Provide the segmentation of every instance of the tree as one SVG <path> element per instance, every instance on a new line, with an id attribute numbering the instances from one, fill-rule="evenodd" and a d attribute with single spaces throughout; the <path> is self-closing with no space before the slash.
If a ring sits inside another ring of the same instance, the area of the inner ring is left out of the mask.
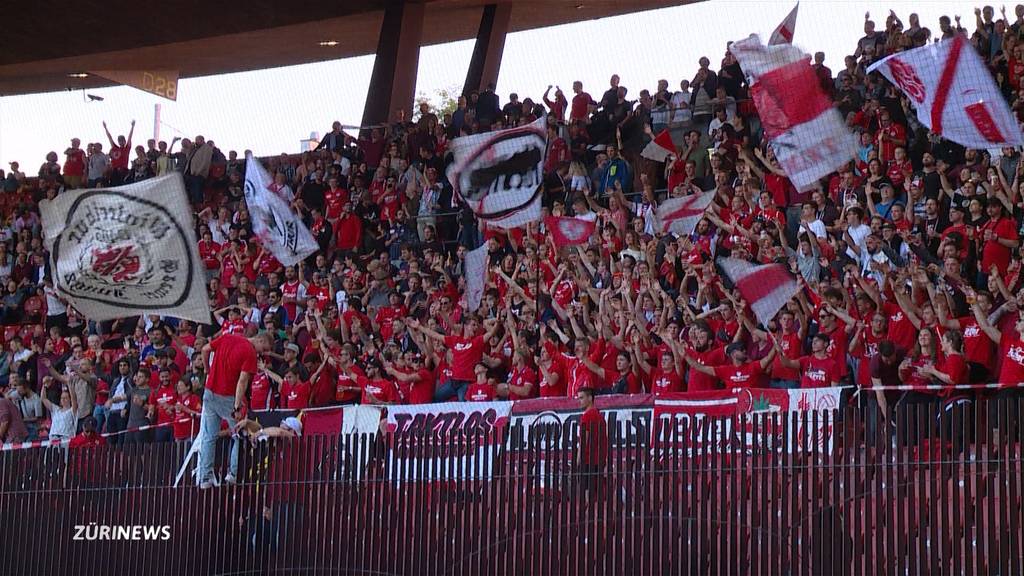
<path id="1" fill-rule="evenodd" d="M 418 121 L 420 114 L 420 103 L 427 103 L 429 107 L 430 112 L 434 113 L 442 121 L 445 114 L 453 113 L 457 108 L 460 88 L 456 86 L 449 86 L 447 87 L 434 90 L 433 98 L 422 92 L 417 95 L 416 102 L 416 106 L 412 116 L 413 121 Z"/>

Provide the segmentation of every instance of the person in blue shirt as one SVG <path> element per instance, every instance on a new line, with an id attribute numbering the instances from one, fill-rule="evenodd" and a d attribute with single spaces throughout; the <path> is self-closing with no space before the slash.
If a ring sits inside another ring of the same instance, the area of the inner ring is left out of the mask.
<path id="1" fill-rule="evenodd" d="M 608 159 L 598 175 L 597 188 L 597 193 L 599 197 L 610 195 L 617 187 L 617 183 L 624 193 L 629 194 L 632 190 L 632 183 L 633 179 L 631 173 L 628 163 L 619 156 L 617 147 L 614 145 L 607 145 L 606 152 Z"/>

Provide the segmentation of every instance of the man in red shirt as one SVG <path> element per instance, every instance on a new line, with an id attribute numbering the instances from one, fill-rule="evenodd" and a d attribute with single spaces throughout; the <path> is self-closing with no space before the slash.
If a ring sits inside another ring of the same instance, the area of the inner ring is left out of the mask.
<path id="1" fill-rule="evenodd" d="M 570 119 L 570 123 L 578 121 L 583 123 L 587 123 L 591 107 L 596 104 L 589 93 L 583 91 L 583 84 L 579 81 L 574 81 L 572 88 L 574 95 L 571 102 Z"/>
<path id="2" fill-rule="evenodd" d="M 814 336 L 811 342 L 812 354 L 793 359 L 780 354 L 778 357 L 781 363 L 791 368 L 801 370 L 800 387 L 805 389 L 810 388 L 818 388 L 836 386 L 839 380 L 839 374 L 833 358 L 829 355 L 828 350 L 831 340 L 827 335 L 819 333 Z M 773 338 L 773 345 L 778 353 L 782 351 L 778 341 Z"/>
<path id="3" fill-rule="evenodd" d="M 907 145 L 906 129 L 901 125 L 892 121 L 890 113 L 884 109 L 879 112 L 880 127 L 876 136 L 876 143 L 879 154 L 879 159 L 884 165 L 887 164 L 895 159 L 895 149 L 898 147 L 903 147 Z"/>
<path id="4" fill-rule="evenodd" d="M 426 404 L 432 402 L 434 393 L 435 384 L 432 372 L 423 366 L 422 359 L 417 353 L 410 351 L 397 358 L 394 365 L 385 362 L 384 367 L 386 373 L 395 379 L 407 404 Z"/>
<path id="5" fill-rule="evenodd" d="M 65 150 L 66 159 L 63 168 L 63 175 L 66 186 L 71 189 L 78 188 L 82 186 L 85 173 L 85 153 L 80 147 L 80 140 L 74 137 L 71 141 L 71 147 Z"/>
<path id="6" fill-rule="evenodd" d="M 133 119 L 127 140 L 123 135 L 119 135 L 116 143 L 112 136 L 104 120 L 103 127 L 111 147 L 109 154 L 111 165 L 111 174 L 110 185 L 114 186 L 122 184 L 128 172 L 128 168 L 132 147 L 131 142 L 135 124 Z"/>
<path id="7" fill-rule="evenodd" d="M 202 405 L 200 436 L 198 440 L 199 448 L 198 476 L 201 489 L 213 486 L 213 459 L 216 440 L 222 420 L 227 421 L 229 427 L 234 427 L 237 421 L 244 416 L 246 395 L 249 384 L 257 369 L 257 355 L 270 349 L 272 345 L 272 336 L 263 332 L 251 338 L 230 334 L 222 335 L 204 346 L 200 352 L 203 362 L 209 369 Z M 230 471 L 225 477 L 225 483 L 234 483 L 237 474 L 238 448 L 237 440 L 233 440 L 230 456 Z"/>
<path id="8" fill-rule="evenodd" d="M 471 382 L 475 380 L 474 367 L 482 358 L 486 344 L 496 333 L 500 325 L 496 319 L 490 319 L 485 322 L 487 326 L 485 335 L 477 335 L 481 322 L 476 316 L 470 316 L 462 321 L 462 336 L 454 335 L 446 336 L 421 325 L 418 320 L 410 319 L 408 325 L 410 330 L 416 330 L 427 337 L 443 344 L 452 351 L 452 378 L 435 392 L 434 401 L 441 402 L 450 400 L 452 396 L 457 396 L 459 401 L 465 401 L 465 394 Z M 459 323 L 455 323 L 452 328 L 457 332 Z"/>
<path id="9" fill-rule="evenodd" d="M 468 386 L 466 393 L 466 401 L 477 402 L 487 402 L 495 400 L 496 396 L 495 384 L 492 379 L 488 378 L 487 373 L 488 369 L 486 365 L 481 362 L 474 367 L 475 379 L 473 383 Z"/>
<path id="10" fill-rule="evenodd" d="M 151 407 L 150 419 L 159 426 L 155 431 L 154 442 L 171 442 L 174 436 L 171 426 L 175 419 L 176 412 L 175 408 L 178 402 L 178 396 L 172 380 L 172 374 L 169 368 L 164 367 L 159 369 L 159 387 L 151 392 L 148 403 Z"/>
<path id="11" fill-rule="evenodd" d="M 759 378 L 774 359 L 777 347 L 773 347 L 769 353 L 760 360 L 750 361 L 747 352 L 745 343 L 735 342 L 726 346 L 726 354 L 730 361 L 729 364 L 714 367 L 701 364 L 689 355 L 684 355 L 685 359 L 692 369 L 710 376 L 715 376 L 723 382 L 725 389 L 757 387 Z"/>
<path id="12" fill-rule="evenodd" d="M 607 462 L 609 449 L 609 439 L 606 421 L 594 404 L 595 391 L 587 386 L 577 390 L 576 397 L 583 412 L 580 418 L 580 450 L 578 458 L 581 488 L 588 493 L 599 490 Z"/>
<path id="13" fill-rule="evenodd" d="M 990 220 L 980 227 L 979 232 L 976 236 L 982 256 L 977 285 L 982 286 L 987 286 L 987 277 L 994 265 L 1000 275 L 1005 276 L 1011 259 L 1012 250 L 1018 248 L 1019 242 L 1015 221 L 1011 218 L 1004 217 L 1004 205 L 999 201 L 992 199 L 988 203 L 987 210 Z"/>
<path id="14" fill-rule="evenodd" d="M 82 432 L 72 438 L 69 443 L 69 448 L 75 449 L 80 448 L 89 448 L 105 446 L 107 442 L 105 438 L 98 433 L 96 420 L 93 416 L 88 416 L 82 420 Z"/>

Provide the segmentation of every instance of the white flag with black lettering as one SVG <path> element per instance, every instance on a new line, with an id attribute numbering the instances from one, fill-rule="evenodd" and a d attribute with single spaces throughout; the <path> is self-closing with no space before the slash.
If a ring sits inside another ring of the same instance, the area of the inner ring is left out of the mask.
<path id="1" fill-rule="evenodd" d="M 210 323 L 210 311 L 202 262 L 199 257 L 191 209 L 186 196 L 181 175 L 175 173 L 111 189 L 82 189 L 65 191 L 51 201 L 43 200 L 40 204 L 45 244 L 50 253 L 52 281 L 56 290 L 90 320 L 102 321 L 148 314 L 163 315 Z"/>
<path id="2" fill-rule="evenodd" d="M 318 250 L 319 246 L 308 229 L 298 216 L 284 200 L 267 188 L 273 181 L 260 162 L 249 153 L 246 157 L 246 171 L 244 187 L 244 194 L 255 234 L 266 248 L 285 266 L 295 265 Z"/>

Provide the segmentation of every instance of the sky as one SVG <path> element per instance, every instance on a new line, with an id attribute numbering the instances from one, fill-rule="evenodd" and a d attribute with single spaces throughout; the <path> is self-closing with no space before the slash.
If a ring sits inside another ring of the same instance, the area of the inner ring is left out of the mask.
<path id="1" fill-rule="evenodd" d="M 224 151 L 252 149 L 257 156 L 299 152 L 300 142 L 314 132 L 325 133 L 334 119 L 346 124 L 359 124 L 375 57 L 371 55 L 303 65 L 180 80 L 176 103 L 125 86 L 88 90 L 105 99 L 101 102 L 87 102 L 82 91 L 0 97 L 0 167 L 19 160 L 22 170 L 33 174 L 50 150 L 61 152 L 75 136 L 86 142 L 101 142 L 109 149 L 101 124 L 106 119 L 113 135 L 127 134 L 132 120 L 137 122 L 132 144 L 142 144 L 154 135 L 154 104 L 161 104 L 160 139 L 170 142 L 174 135 L 191 138 L 200 133 Z M 538 101 L 549 84 L 560 86 L 568 93 L 574 80 L 581 80 L 586 90 L 597 98 L 608 86 L 608 78 L 615 72 L 634 98 L 641 88 L 654 89 L 658 79 L 666 79 L 674 90 L 682 78 L 693 78 L 700 56 L 708 56 L 717 68 L 727 43 L 757 32 L 764 40 L 793 7 L 792 1 L 708 0 L 700 3 L 509 34 L 496 89 L 504 104 L 510 91 Z M 939 16 L 961 14 L 964 25 L 973 31 L 973 4 L 944 0 L 890 1 L 804 0 L 801 4 L 793 43 L 810 53 L 824 51 L 827 65 L 837 72 L 863 32 L 864 13 L 868 11 L 880 30 L 891 8 L 907 26 L 911 11 L 936 35 Z M 416 91 L 430 97 L 439 89 L 460 89 L 471 57 L 473 40 L 421 48 Z M 530 8 L 516 2 L 512 10 Z"/>

